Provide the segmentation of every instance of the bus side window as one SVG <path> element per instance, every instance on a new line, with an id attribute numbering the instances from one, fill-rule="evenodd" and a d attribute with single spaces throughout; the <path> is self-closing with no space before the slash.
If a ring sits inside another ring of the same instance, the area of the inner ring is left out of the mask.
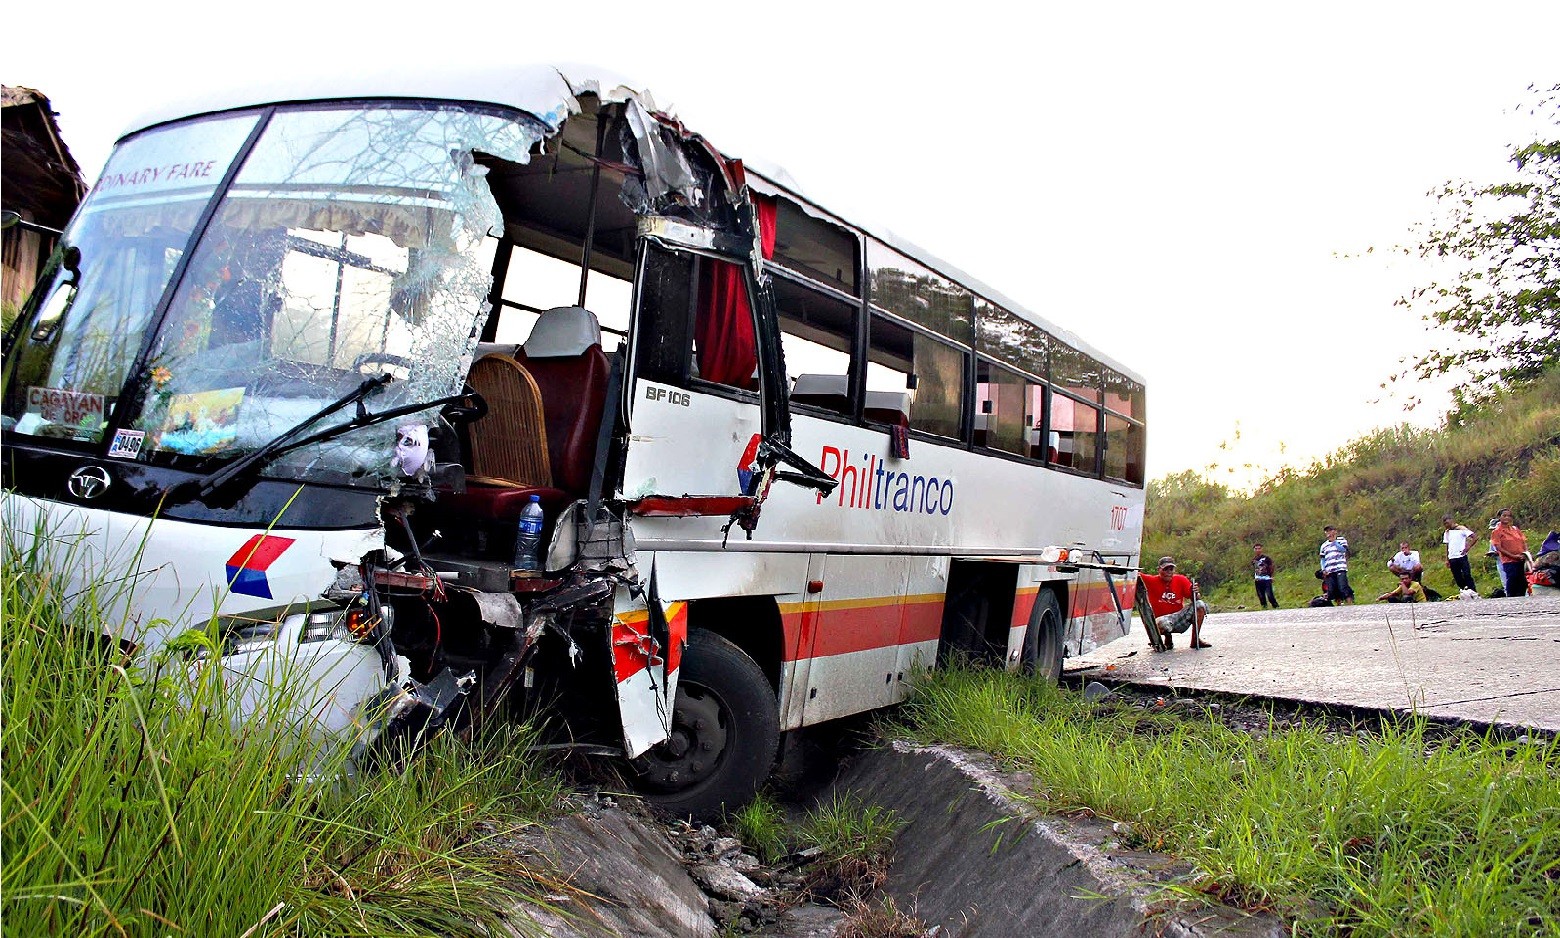
<path id="1" fill-rule="evenodd" d="M 1116 414 L 1106 411 L 1105 419 L 1104 473 L 1106 477 L 1117 479 L 1136 484 L 1143 483 L 1143 462 L 1144 436 L 1142 426 Z"/>
<path id="2" fill-rule="evenodd" d="M 866 419 L 884 422 L 871 404 L 875 392 L 888 392 L 903 395 L 909 409 L 909 428 L 953 439 L 961 438 L 966 353 L 925 333 L 907 327 L 875 313 L 871 321 L 867 377 L 868 404 Z"/>
<path id="3" fill-rule="evenodd" d="M 1144 389 L 1142 383 L 1107 368 L 1104 373 L 1105 435 L 1104 475 L 1140 486 L 1144 481 L 1145 419 Z"/>
<path id="4" fill-rule="evenodd" d="M 652 244 L 646 246 L 643 275 L 639 287 L 635 365 L 637 377 L 684 388 L 688 385 L 692 344 L 694 256 L 668 251 Z"/>
<path id="5" fill-rule="evenodd" d="M 1036 425 L 1039 411 L 1031 409 L 1030 403 L 1040 386 L 1009 370 L 982 360 L 977 364 L 975 445 L 1018 455 L 1029 455 L 1029 434 Z"/>
<path id="6" fill-rule="evenodd" d="M 1053 461 L 1055 465 L 1066 467 L 1090 475 L 1096 474 L 1099 437 L 1098 423 L 1100 412 L 1096 407 L 1080 402 L 1061 394 L 1052 394 L 1050 425 L 1057 452 Z"/>
<path id="7" fill-rule="evenodd" d="M 823 409 L 846 416 L 853 414 L 850 391 L 857 307 L 821 290 L 813 289 L 776 275 L 773 282 L 787 376 L 791 383 L 791 403 Z"/>

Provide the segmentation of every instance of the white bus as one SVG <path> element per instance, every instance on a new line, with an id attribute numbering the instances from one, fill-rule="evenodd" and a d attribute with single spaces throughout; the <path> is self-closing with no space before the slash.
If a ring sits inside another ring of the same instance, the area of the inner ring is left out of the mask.
<path id="1" fill-rule="evenodd" d="M 534 66 L 482 74 L 310 80 L 306 92 L 249 90 L 145 116 L 121 138 L 30 301 L 6 336 L 3 410 L 5 513 L 11 536 L 73 545 L 72 576 L 128 578 L 115 600 L 125 648 L 152 649 L 192 626 L 219 637 L 227 670 L 261 682 L 279 660 L 309 672 L 316 730 L 384 745 L 408 726 L 482 717 L 515 695 L 567 710 L 578 738 L 617 749 L 650 795 L 673 811 L 704 815 L 748 797 L 768 774 L 783 732 L 904 700 L 917 669 L 956 654 L 1057 678 L 1063 658 L 1122 635 L 1142 537 L 1145 409 L 1142 379 L 1095 348 L 912 245 L 829 212 L 781 174 L 745 167 L 614 78 Z M 546 516 L 540 571 L 515 551 L 521 511 L 535 501 Z M 1109 323 L 1104 310 L 1067 309 L 1056 317 Z"/>

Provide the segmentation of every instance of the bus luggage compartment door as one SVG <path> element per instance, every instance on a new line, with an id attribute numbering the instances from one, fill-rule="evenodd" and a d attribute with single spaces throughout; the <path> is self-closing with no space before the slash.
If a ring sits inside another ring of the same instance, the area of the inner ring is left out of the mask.
<path id="1" fill-rule="evenodd" d="M 799 657 L 805 660 L 805 685 L 796 682 L 793 693 L 803 696 L 803 723 L 812 724 L 886 705 L 900 699 L 898 676 L 905 590 L 912 557 L 833 554 L 820 557 L 822 575 L 809 577 L 823 580 L 824 588 L 816 605 L 808 604 L 812 627 L 804 630 Z"/>

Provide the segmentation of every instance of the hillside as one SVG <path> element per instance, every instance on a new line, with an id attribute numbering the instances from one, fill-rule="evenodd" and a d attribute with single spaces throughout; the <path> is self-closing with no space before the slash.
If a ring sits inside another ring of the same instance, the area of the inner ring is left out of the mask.
<path id="1" fill-rule="evenodd" d="M 1544 377 L 1433 430 L 1399 426 L 1358 439 L 1303 471 L 1284 470 L 1247 497 L 1191 471 L 1154 480 L 1148 485 L 1144 558 L 1173 554 L 1215 607 L 1255 606 L 1249 566 L 1253 543 L 1261 542 L 1277 564 L 1276 594 L 1284 607 L 1296 606 L 1318 594 L 1316 553 L 1326 524 L 1336 524 L 1351 543 L 1350 580 L 1362 601 L 1387 590 L 1394 581 L 1384 566 L 1403 538 L 1423 554 L 1427 585 L 1449 596 L 1455 593 L 1440 540 L 1443 514 L 1481 532 L 1500 507 L 1511 507 L 1534 550 L 1549 530 L 1560 528 L 1560 368 L 1552 368 Z M 1498 584 L 1493 565 L 1481 555 L 1487 541 L 1481 540 L 1472 568 L 1482 592 L 1486 594 Z"/>

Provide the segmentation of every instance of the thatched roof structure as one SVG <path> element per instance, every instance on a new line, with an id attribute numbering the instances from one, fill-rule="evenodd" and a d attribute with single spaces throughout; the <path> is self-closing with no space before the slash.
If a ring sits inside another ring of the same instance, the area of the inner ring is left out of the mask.
<path id="1" fill-rule="evenodd" d="M 80 169 L 63 140 L 47 97 L 34 89 L 0 85 L 0 191 L 0 208 L 18 213 L 26 221 L 58 230 L 64 227 L 88 190 Z M 53 236 L 18 225 L 3 230 L 3 283 L 0 294 L 8 314 L 26 298 L 54 245 Z"/>
<path id="2" fill-rule="evenodd" d="M 16 86 L 0 86 L 0 146 L 4 147 L 0 167 L 0 201 L 5 209 L 20 212 L 26 219 L 55 228 L 62 228 L 87 191 L 81 170 L 62 138 L 48 98 L 37 90 Z"/>

